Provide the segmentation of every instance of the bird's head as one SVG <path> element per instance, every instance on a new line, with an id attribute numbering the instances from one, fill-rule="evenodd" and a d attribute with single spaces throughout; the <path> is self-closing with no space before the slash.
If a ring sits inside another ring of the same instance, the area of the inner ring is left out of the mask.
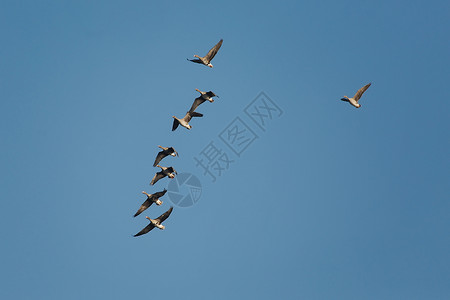
<path id="1" fill-rule="evenodd" d="M 210 98 L 209 101 L 211 103 L 215 102 L 214 101 L 214 99 Z"/>
<path id="2" fill-rule="evenodd" d="M 163 202 L 162 201 L 158 199 L 158 200 L 155 201 L 155 202 L 158 206 L 162 205 Z"/>
<path id="3" fill-rule="evenodd" d="M 213 66 L 210 62 L 207 66 L 211 68 L 213 68 Z"/>
<path id="4" fill-rule="evenodd" d="M 161 224 L 158 226 L 159 229 L 164 230 L 165 228 L 165 226 Z"/>
<path id="5" fill-rule="evenodd" d="M 187 129 L 189 129 L 190 130 L 193 126 L 189 124 L 188 123 Z"/>
<path id="6" fill-rule="evenodd" d="M 358 102 L 356 105 L 356 108 L 360 108 L 361 106 Z"/>

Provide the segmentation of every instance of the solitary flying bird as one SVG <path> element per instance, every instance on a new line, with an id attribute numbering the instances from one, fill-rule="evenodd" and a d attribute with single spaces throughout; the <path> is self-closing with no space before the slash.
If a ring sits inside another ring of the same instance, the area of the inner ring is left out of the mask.
<path id="1" fill-rule="evenodd" d="M 161 171 L 156 173 L 151 182 L 150 185 L 153 185 L 158 181 L 163 178 L 167 176 L 172 179 L 174 178 L 177 173 L 174 169 L 173 167 L 164 167 L 157 165 L 157 167 L 161 168 Z"/>
<path id="2" fill-rule="evenodd" d="M 194 112 L 197 107 L 206 101 L 213 102 L 214 102 L 214 98 L 213 100 L 212 97 L 220 97 L 215 94 L 215 93 L 211 91 L 207 92 L 203 92 L 198 89 L 195 90 L 201 94 L 198 98 L 197 97 L 194 101 L 189 111 L 192 112 Z"/>
<path id="3" fill-rule="evenodd" d="M 173 147 L 163 147 L 158 145 L 159 148 L 164 149 L 158 153 L 155 159 L 153 166 L 156 167 L 163 158 L 170 155 L 176 157 L 174 156 L 178 156 L 178 154 Z"/>
<path id="4" fill-rule="evenodd" d="M 166 229 L 165 228 L 165 226 L 161 224 L 168 218 L 171 213 L 173 209 L 173 207 L 169 207 L 171 208 L 156 219 L 152 219 L 147 216 L 146 217 L 150 222 L 150 224 L 149 224 L 139 232 L 133 236 L 136 237 L 145 234 L 149 232 L 154 228 L 156 227 L 162 230 Z"/>
<path id="5" fill-rule="evenodd" d="M 172 131 L 175 131 L 177 129 L 178 125 L 180 125 L 190 130 L 193 127 L 188 123 L 191 121 L 192 117 L 203 117 L 203 114 L 192 111 L 188 111 L 184 117 L 185 118 L 179 119 L 175 116 L 171 116 L 174 118 L 172 129 Z"/>
<path id="6" fill-rule="evenodd" d="M 340 99 L 343 101 L 349 102 L 352 105 L 357 108 L 361 107 L 361 106 L 358 102 L 365 91 L 370 87 L 371 83 L 368 84 L 361 88 L 357 91 L 353 98 L 350 98 L 346 96 L 343 96 L 345 97 Z"/>
<path id="7" fill-rule="evenodd" d="M 167 191 L 165 188 L 163 191 L 152 194 L 149 194 L 144 191 L 141 192 L 146 195 L 147 195 L 147 198 L 145 202 L 143 203 L 135 214 L 134 217 L 138 216 L 140 214 L 154 203 L 159 206 L 160 205 L 164 202 L 158 199 L 163 196 L 164 196 Z"/>
<path id="8" fill-rule="evenodd" d="M 199 55 L 193 55 L 198 59 L 191 59 L 193 60 L 187 59 L 193 62 L 205 65 L 211 68 L 213 68 L 213 65 L 210 63 L 211 61 L 217 53 L 221 46 L 223 42 L 223 39 L 221 39 L 214 47 L 210 49 L 208 53 L 203 57 L 197 56 Z"/>

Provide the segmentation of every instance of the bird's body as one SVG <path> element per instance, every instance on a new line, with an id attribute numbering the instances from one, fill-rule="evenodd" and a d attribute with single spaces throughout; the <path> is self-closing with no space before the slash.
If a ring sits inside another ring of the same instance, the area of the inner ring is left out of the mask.
<path id="1" fill-rule="evenodd" d="M 211 98 L 216 97 L 218 97 L 215 93 L 211 91 L 207 92 L 203 92 L 198 89 L 196 89 L 201 95 L 197 98 L 194 101 L 189 111 L 192 112 L 194 112 L 197 107 L 206 101 L 213 102 L 214 102 L 214 99 Z"/>
<path id="2" fill-rule="evenodd" d="M 156 219 L 152 219 L 147 216 L 146 217 L 150 222 L 150 224 L 149 224 L 139 232 L 133 236 L 136 237 L 145 234 L 149 232 L 156 227 L 162 230 L 166 229 L 165 228 L 165 226 L 161 224 L 170 216 L 171 212 L 172 214 L 173 207 L 169 207 L 171 208 Z"/>
<path id="3" fill-rule="evenodd" d="M 173 131 L 177 129 L 178 125 L 180 125 L 190 130 L 193 127 L 188 123 L 191 121 L 192 117 L 203 117 L 203 114 L 192 111 L 188 111 L 184 117 L 185 118 L 180 119 L 174 116 L 172 116 L 174 119 L 173 123 L 172 130 Z"/>
<path id="4" fill-rule="evenodd" d="M 160 205 L 164 202 L 158 199 L 163 196 L 164 196 L 167 191 L 165 188 L 163 191 L 152 194 L 149 194 L 144 191 L 142 193 L 146 195 L 147 195 L 147 199 L 145 201 L 138 210 L 135 214 L 134 217 L 138 216 L 140 214 L 154 203 L 159 206 Z"/>
<path id="5" fill-rule="evenodd" d="M 348 102 L 352 105 L 357 108 L 361 107 L 361 106 L 358 102 L 365 91 L 370 87 L 371 83 L 368 84 L 358 90 L 354 96 L 355 97 L 350 98 L 346 96 L 345 96 L 340 100 Z"/>
<path id="6" fill-rule="evenodd" d="M 154 162 L 153 166 L 156 167 L 163 158 L 170 155 L 176 157 L 174 156 L 178 156 L 178 154 L 173 147 L 167 147 L 157 146 L 162 149 L 157 155 Z"/>
<path id="7" fill-rule="evenodd" d="M 167 176 L 172 179 L 174 178 L 177 173 L 174 169 L 173 167 L 164 167 L 157 165 L 157 167 L 161 168 L 161 171 L 156 173 L 151 182 L 150 181 L 150 185 L 153 185 L 158 181 L 163 178 Z"/>
<path id="8" fill-rule="evenodd" d="M 196 63 L 202 64 L 211 68 L 213 68 L 213 66 L 211 63 L 211 61 L 217 53 L 221 46 L 223 42 L 223 39 L 221 39 L 214 47 L 210 49 L 208 53 L 203 57 L 197 56 L 199 55 L 193 55 L 198 59 L 191 59 L 193 60 L 187 59 L 189 60 Z"/>

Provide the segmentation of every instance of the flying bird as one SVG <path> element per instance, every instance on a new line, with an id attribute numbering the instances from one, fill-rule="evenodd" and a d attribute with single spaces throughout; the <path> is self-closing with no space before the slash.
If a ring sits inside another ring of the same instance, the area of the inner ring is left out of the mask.
<path id="1" fill-rule="evenodd" d="M 174 178 L 177 173 L 174 169 L 173 167 L 163 167 L 159 165 L 156 166 L 162 169 L 161 170 L 161 171 L 156 173 L 152 180 L 151 179 L 150 185 L 153 185 L 158 181 L 163 178 L 167 176 L 172 179 Z"/>
<path id="2" fill-rule="evenodd" d="M 185 118 L 179 119 L 175 116 L 171 116 L 174 118 L 172 129 L 172 131 L 175 131 L 177 129 L 178 125 L 180 125 L 190 130 L 193 127 L 188 123 L 191 121 L 192 117 L 203 117 L 203 114 L 192 111 L 188 111 L 184 117 Z"/>
<path id="3" fill-rule="evenodd" d="M 171 213 L 173 209 L 173 207 L 169 207 L 171 208 L 168 210 L 156 219 L 152 219 L 147 216 L 146 217 L 150 222 L 150 224 L 149 224 L 139 232 L 133 236 L 136 237 L 145 234 L 149 232 L 154 228 L 156 227 L 162 230 L 166 229 L 165 228 L 165 226 L 161 224 L 168 218 Z"/>
<path id="4" fill-rule="evenodd" d="M 157 155 L 154 162 L 153 167 L 156 167 L 163 158 L 170 155 L 176 157 L 174 156 L 178 156 L 178 154 L 173 147 L 163 147 L 158 145 L 158 147 L 162 149 Z"/>
<path id="5" fill-rule="evenodd" d="M 365 91 L 370 87 L 371 83 L 368 84 L 361 88 L 357 91 L 353 98 L 348 98 L 350 97 L 345 96 L 340 100 L 348 102 L 352 105 L 357 108 L 361 107 L 361 106 L 358 102 Z"/>
<path id="6" fill-rule="evenodd" d="M 213 58 L 214 58 L 221 46 L 223 42 L 223 39 L 221 39 L 214 47 L 210 49 L 208 53 L 203 57 L 197 56 L 199 55 L 193 55 L 198 59 L 191 59 L 193 60 L 187 59 L 193 62 L 205 65 L 211 68 L 213 68 L 213 65 L 210 63 Z"/>
<path id="7" fill-rule="evenodd" d="M 140 214 L 154 203 L 159 206 L 160 205 L 164 202 L 158 199 L 163 196 L 164 196 L 167 191 L 165 188 L 163 191 L 152 194 L 149 194 L 144 191 L 141 192 L 146 195 L 147 195 L 147 198 L 145 202 L 143 203 L 135 214 L 134 217 L 138 216 Z"/>
<path id="8" fill-rule="evenodd" d="M 195 90 L 201 94 L 198 98 L 197 97 L 194 101 L 189 111 L 192 112 L 194 112 L 197 107 L 206 101 L 213 102 L 214 102 L 214 98 L 213 100 L 212 97 L 220 97 L 215 94 L 215 93 L 211 91 L 207 92 L 203 92 L 198 89 Z"/>

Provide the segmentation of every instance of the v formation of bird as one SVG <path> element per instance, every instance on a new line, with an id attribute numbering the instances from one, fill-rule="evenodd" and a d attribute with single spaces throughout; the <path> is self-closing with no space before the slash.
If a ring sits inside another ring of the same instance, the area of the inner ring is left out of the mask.
<path id="1" fill-rule="evenodd" d="M 200 96 L 195 99 L 191 107 L 182 119 L 172 116 L 174 120 L 173 119 L 172 131 L 175 131 L 178 127 L 180 125 L 190 130 L 193 126 L 189 124 L 193 117 L 203 117 L 203 114 L 196 112 L 197 108 L 206 101 L 214 102 L 213 97 L 220 97 L 211 91 L 205 92 L 195 89 L 196 91 L 200 93 Z M 157 155 L 154 162 L 153 167 L 158 167 L 162 169 L 155 174 L 150 183 L 152 186 L 164 177 L 174 178 L 177 173 L 173 167 L 165 167 L 158 165 L 166 156 L 179 156 L 177 151 L 172 147 L 167 147 L 157 146 L 162 149 Z M 156 227 L 162 230 L 166 228 L 162 223 L 169 217 L 173 210 L 171 206 L 167 211 L 155 219 L 152 219 L 146 216 L 150 223 L 134 236 L 136 237 L 147 233 Z M 167 190 L 165 189 L 150 195 L 146 191 L 141 192 L 146 195 L 147 198 L 135 214 L 134 217 L 140 215 L 143 211 L 147 209 L 154 203 L 159 206 L 164 202 L 159 199 L 166 194 Z M 222 38 L 205 56 L 201 57 L 197 55 L 193 56 L 197 59 L 187 59 L 190 61 L 195 63 L 202 64 L 213 69 L 211 62 L 219 50 L 223 42 Z M 369 83 L 357 91 L 355 95 L 351 98 L 344 96 L 341 100 L 349 103 L 355 107 L 360 108 L 359 100 L 365 91 L 370 87 L 371 83 Z"/>
<path id="2" fill-rule="evenodd" d="M 195 99 L 191 107 L 182 119 L 173 116 L 173 122 L 172 131 L 175 131 L 178 127 L 180 125 L 190 130 L 192 127 L 189 123 L 193 117 L 201 117 L 204 115 L 195 111 L 198 107 L 206 101 L 214 102 L 213 97 L 218 97 L 213 91 L 204 92 L 197 89 L 195 90 L 200 93 L 200 96 Z M 153 167 L 158 167 L 162 170 L 155 174 L 150 183 L 152 186 L 165 177 L 174 178 L 177 173 L 173 167 L 165 167 L 160 165 L 161 161 L 168 156 L 179 156 L 177 151 L 172 147 L 167 147 L 157 146 L 162 149 L 157 155 L 154 162 Z M 173 210 L 171 206 L 167 211 L 155 219 L 152 219 L 147 216 L 146 217 L 150 223 L 134 236 L 135 237 L 140 236 L 149 232 L 156 227 L 162 230 L 166 228 L 162 223 L 169 217 Z M 138 209 L 134 216 L 135 217 L 139 215 L 154 203 L 158 206 L 162 205 L 164 203 L 159 199 L 166 194 L 167 190 L 165 188 L 164 190 L 150 194 L 144 191 L 141 192 L 148 197 L 147 198 Z M 217 53 L 222 44 L 223 40 L 221 39 L 203 58 L 196 55 L 193 56 L 199 58 L 190 61 L 202 64 L 211 68 L 213 67 L 211 61 Z"/>

